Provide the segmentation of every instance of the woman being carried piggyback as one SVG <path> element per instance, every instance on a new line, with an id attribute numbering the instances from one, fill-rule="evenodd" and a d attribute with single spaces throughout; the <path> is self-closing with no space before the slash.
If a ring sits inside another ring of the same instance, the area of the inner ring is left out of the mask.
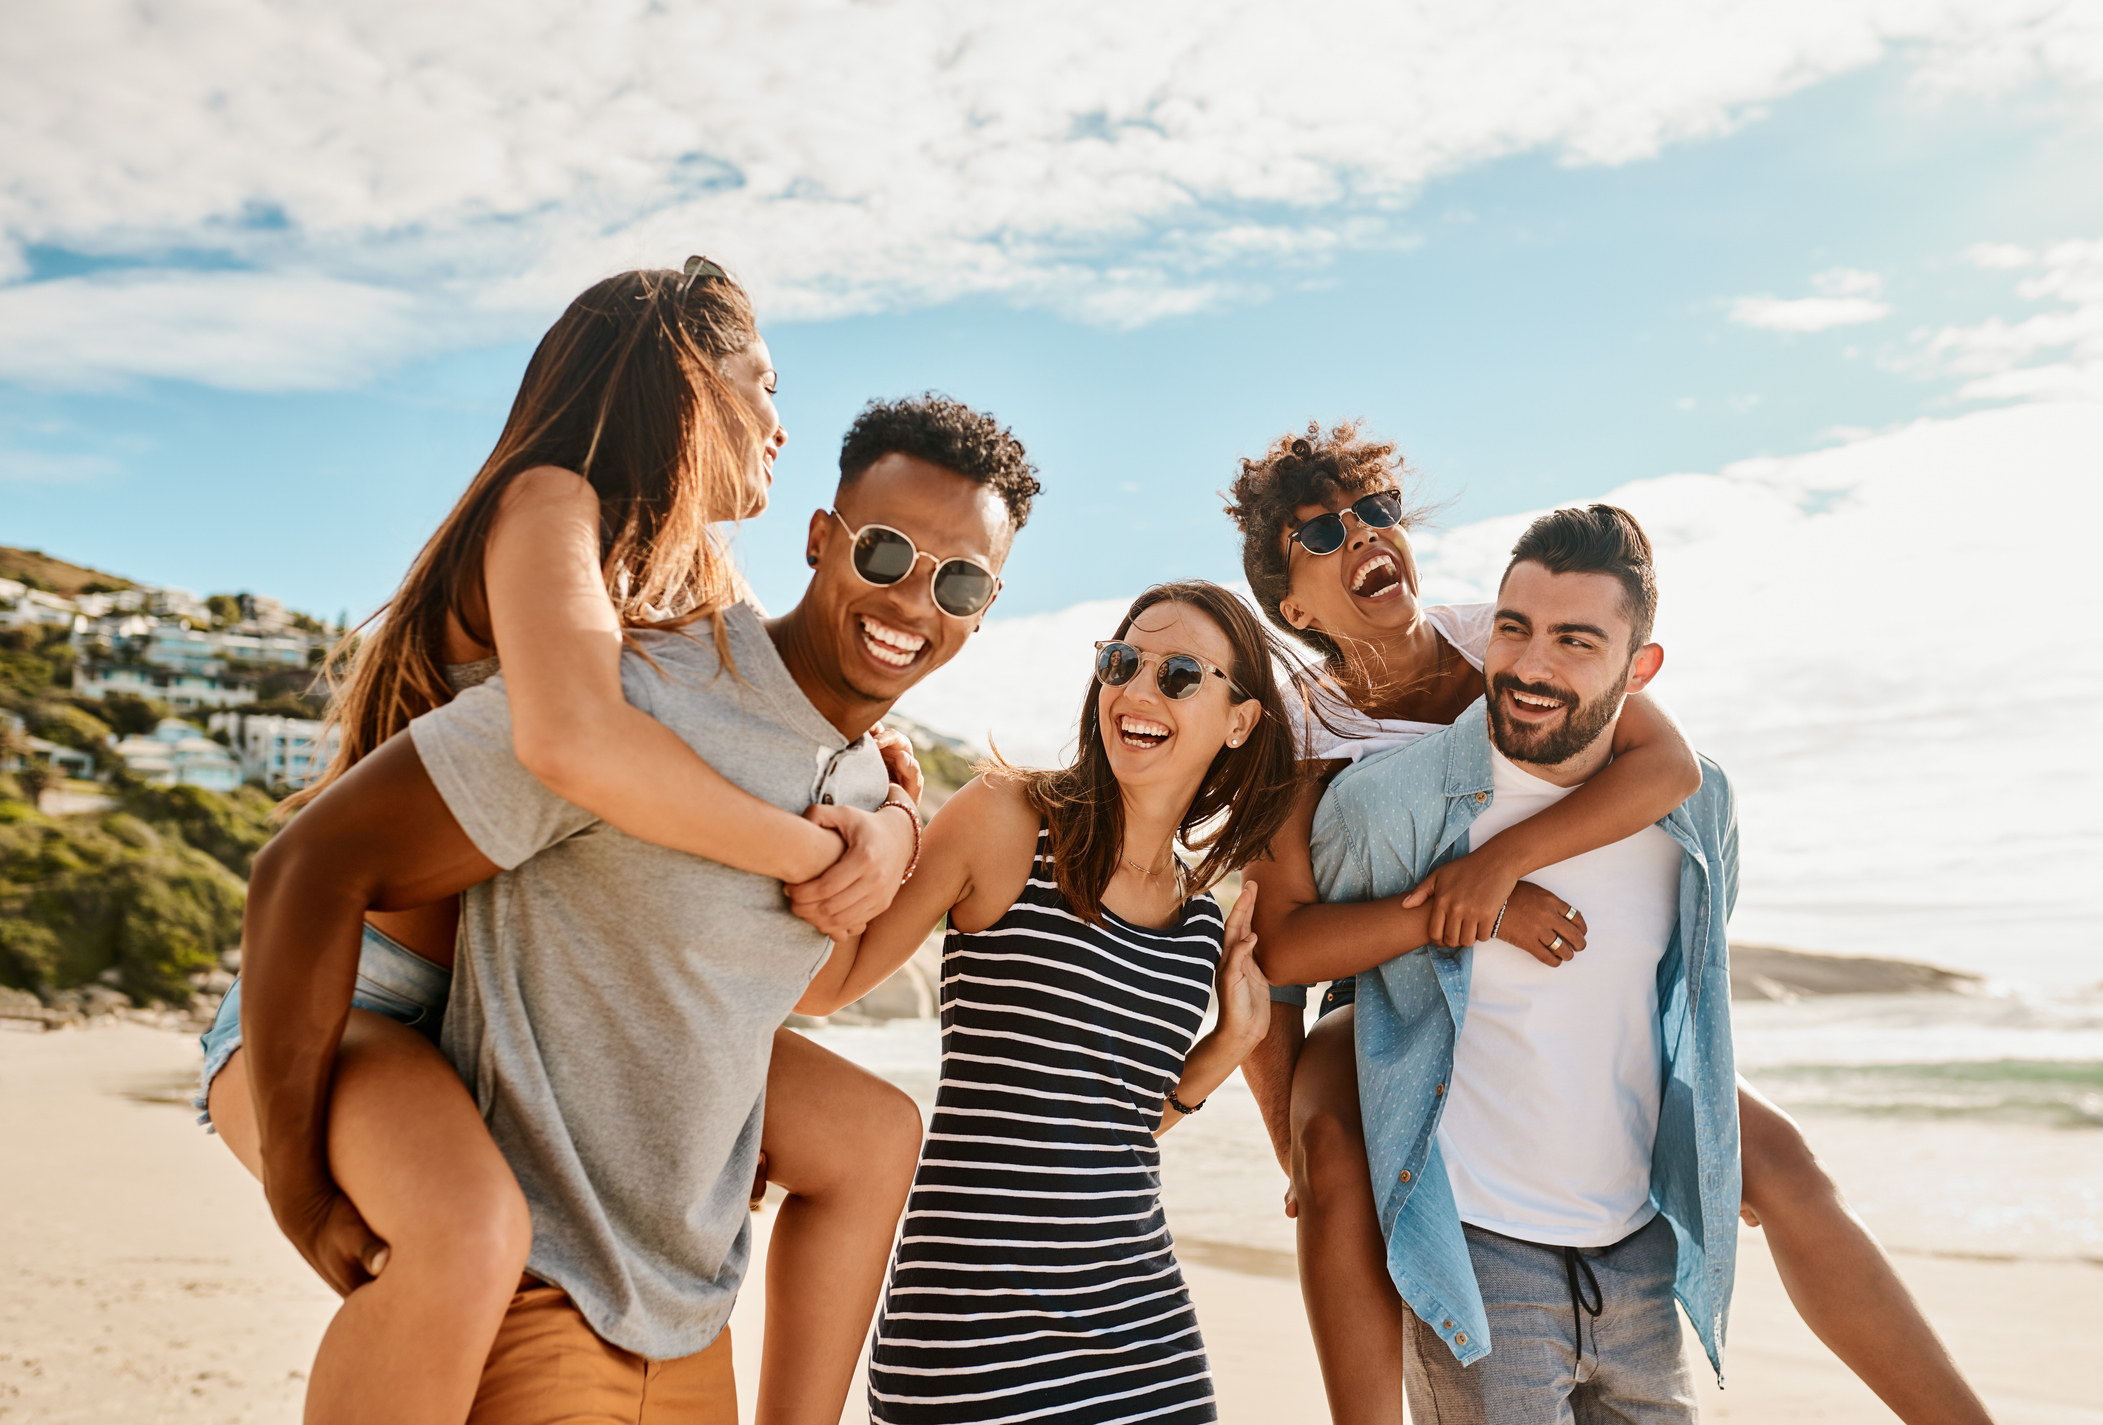
<path id="1" fill-rule="evenodd" d="M 1227 917 L 1206 888 L 1264 851 L 1290 805 L 1294 752 L 1273 670 L 1273 642 L 1244 602 L 1218 585 L 1186 580 L 1148 589 L 1099 649 L 1072 764 L 1049 772 L 994 765 L 953 797 L 928 829 L 917 875 L 857 942 L 842 941 L 802 1006 L 820 1014 L 860 996 L 902 962 L 945 914 L 950 927 L 943 959 L 941 1083 L 870 1352 L 871 1419 L 900 1425 L 1015 1420 L 1188 1422 L 1216 1419 L 1208 1360 L 1162 1213 L 1158 1136 L 1197 1111 L 1266 1032 L 1270 989 L 1253 962 L 1253 892 L 1245 890 Z M 1190 870 L 1175 854 L 1178 839 L 1204 857 Z M 1216 983 L 1218 1023 L 1199 1038 Z"/>

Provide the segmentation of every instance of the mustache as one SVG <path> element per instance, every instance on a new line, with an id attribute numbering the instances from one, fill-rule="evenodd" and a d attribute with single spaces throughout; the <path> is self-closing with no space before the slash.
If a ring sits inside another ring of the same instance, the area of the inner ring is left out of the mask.
<path id="1" fill-rule="evenodd" d="M 1496 675 L 1490 682 L 1493 693 L 1514 692 L 1534 697 L 1555 700 L 1570 708 L 1578 707 L 1581 701 L 1573 691 L 1550 684 L 1524 682 L 1509 673 Z"/>

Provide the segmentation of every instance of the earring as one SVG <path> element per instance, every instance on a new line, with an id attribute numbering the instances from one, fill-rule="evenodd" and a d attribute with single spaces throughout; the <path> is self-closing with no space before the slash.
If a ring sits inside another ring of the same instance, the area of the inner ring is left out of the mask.
<path id="1" fill-rule="evenodd" d="M 983 626 L 982 620 L 974 625 L 973 632 L 974 634 L 981 630 Z"/>
<path id="2" fill-rule="evenodd" d="M 819 564 L 818 556 L 814 553 L 807 552 L 806 559 L 807 565 L 814 570 Z"/>

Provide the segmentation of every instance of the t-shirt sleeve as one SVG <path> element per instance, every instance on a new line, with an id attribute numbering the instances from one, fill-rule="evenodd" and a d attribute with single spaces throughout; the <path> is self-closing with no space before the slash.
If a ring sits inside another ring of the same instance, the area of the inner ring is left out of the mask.
<path id="1" fill-rule="evenodd" d="M 1435 606 L 1425 612 L 1434 625 L 1475 668 L 1482 669 L 1494 622 L 1495 604 L 1491 602 Z"/>
<path id="2" fill-rule="evenodd" d="M 408 728 L 414 745 L 440 796 L 478 850 L 506 871 L 596 822 L 591 814 L 547 790 L 517 759 L 513 751 L 508 705 L 501 676 L 463 692 L 448 703 L 414 720 Z"/>

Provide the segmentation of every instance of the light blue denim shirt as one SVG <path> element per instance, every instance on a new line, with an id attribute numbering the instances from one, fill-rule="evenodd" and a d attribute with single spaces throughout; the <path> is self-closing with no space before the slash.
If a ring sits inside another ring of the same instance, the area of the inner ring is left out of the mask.
<path id="1" fill-rule="evenodd" d="M 1663 1090 L 1652 1164 L 1652 1200 L 1673 1230 L 1678 1246 L 1676 1289 L 1721 1379 L 1721 1359 L 1734 1274 L 1740 1193 L 1737 1093 L 1731 1038 L 1726 927 L 1738 887 L 1737 830 L 1733 794 L 1720 768 L 1703 757 L 1701 788 L 1660 824 L 1683 848 L 1677 924 L 1657 973 L 1663 1052 Z M 1403 1298 L 1466 1365 L 1491 1352 L 1493 1342 L 1436 1134 L 1468 1001 L 1473 951 L 1430 948 L 1415 949 L 1359 976 L 1354 1034 L 1365 1135 L 1391 1275 Z M 1356 902 L 1402 894 L 1433 868 L 1468 852 L 1470 824 L 1492 802 L 1493 776 L 1485 702 L 1479 699 L 1451 727 L 1347 769 L 1332 783 L 1314 818 L 1311 847 L 1315 878 L 1325 902 Z"/>

